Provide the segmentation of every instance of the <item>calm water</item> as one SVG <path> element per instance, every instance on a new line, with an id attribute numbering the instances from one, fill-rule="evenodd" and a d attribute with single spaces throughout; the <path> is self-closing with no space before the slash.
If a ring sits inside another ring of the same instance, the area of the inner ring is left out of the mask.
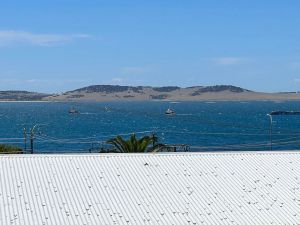
<path id="1" fill-rule="evenodd" d="M 164 113 L 171 103 L 165 102 L 123 102 L 101 103 L 0 103 L 0 142 L 13 143 L 24 147 L 23 128 L 28 130 L 36 124 L 34 146 L 35 152 L 87 152 L 92 148 L 96 148 L 111 137 L 120 134 L 127 136 L 134 131 L 140 135 L 155 132 L 163 143 L 176 144 L 187 144 L 193 147 L 192 151 L 227 150 L 266 150 L 270 148 L 269 141 L 269 134 L 270 120 L 266 114 L 274 110 L 300 110 L 300 102 L 194 102 L 172 103 L 171 107 L 176 111 L 176 116 L 166 116 Z M 300 116 L 279 116 L 274 118 L 273 125 L 273 150 L 300 149 Z M 73 106 L 81 113 L 72 115 L 67 111 Z"/>

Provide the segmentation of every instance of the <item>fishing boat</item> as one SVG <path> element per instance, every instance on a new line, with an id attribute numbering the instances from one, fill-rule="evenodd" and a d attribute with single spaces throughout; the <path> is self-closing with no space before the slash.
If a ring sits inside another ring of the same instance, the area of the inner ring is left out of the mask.
<path id="1" fill-rule="evenodd" d="M 74 108 L 72 108 L 69 110 L 69 114 L 78 114 L 80 112 Z"/>
<path id="2" fill-rule="evenodd" d="M 167 115 L 174 115 L 175 113 L 175 111 L 173 109 L 169 108 L 168 108 L 165 113 Z"/>

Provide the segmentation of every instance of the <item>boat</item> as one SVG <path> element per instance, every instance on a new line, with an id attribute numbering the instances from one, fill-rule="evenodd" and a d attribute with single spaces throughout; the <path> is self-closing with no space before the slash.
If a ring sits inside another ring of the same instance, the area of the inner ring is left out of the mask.
<path id="1" fill-rule="evenodd" d="M 175 111 L 173 109 L 169 108 L 168 108 L 165 113 L 167 115 L 174 115 L 175 113 Z"/>
<path id="2" fill-rule="evenodd" d="M 272 112 L 268 114 L 266 114 L 271 116 L 276 115 L 300 115 L 300 111 L 273 111 Z"/>
<path id="3" fill-rule="evenodd" d="M 69 110 L 69 114 L 78 114 L 80 112 L 74 108 L 72 108 Z"/>

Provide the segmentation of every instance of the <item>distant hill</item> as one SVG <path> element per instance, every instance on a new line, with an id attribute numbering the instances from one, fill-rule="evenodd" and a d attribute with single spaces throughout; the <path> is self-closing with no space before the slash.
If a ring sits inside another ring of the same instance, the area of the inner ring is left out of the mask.
<path id="1" fill-rule="evenodd" d="M 256 92 L 232 85 L 198 86 L 196 86 L 183 88 L 176 86 L 153 87 L 147 86 L 130 86 L 108 85 L 92 85 L 63 93 L 54 95 L 23 91 L 0 91 L 0 101 L 217 101 L 230 100 L 234 101 L 261 100 L 273 100 L 277 101 L 288 100 L 300 100 L 300 93 L 296 92 L 266 93 Z"/>
<path id="2" fill-rule="evenodd" d="M 139 86 L 135 87 L 131 86 L 107 85 L 93 85 L 91 86 L 90 86 L 74 90 L 66 93 L 70 93 L 78 92 L 93 93 L 106 93 L 127 92 L 125 91 L 129 92 L 131 91 L 137 93 L 142 93 L 143 90 L 151 90 L 157 92 L 171 92 L 183 89 L 195 89 L 198 93 L 213 92 L 227 91 L 226 90 L 233 92 L 239 92 L 250 91 L 245 89 L 238 87 L 230 85 L 224 85 L 208 86 L 202 87 L 204 86 L 197 86 L 185 88 L 181 88 L 177 86 L 152 87 L 146 86 Z"/>
<path id="3" fill-rule="evenodd" d="M 300 100 L 300 94 L 294 93 L 265 93 L 255 92 L 240 87 L 229 85 L 201 86 L 196 86 L 184 88 L 176 86 L 153 87 L 147 86 L 130 86 L 108 85 L 93 85 L 91 86 L 85 87 L 57 95 L 55 95 L 44 98 L 45 100 L 58 101 L 146 101 L 150 100 L 171 101 L 194 101 L 217 100 Z"/>
<path id="4" fill-rule="evenodd" d="M 125 100 L 195 100 L 199 96 L 205 93 L 215 93 L 219 92 L 226 91 L 234 93 L 249 92 L 248 90 L 233 86 L 229 85 L 207 86 L 206 87 L 200 86 L 191 87 L 185 88 L 181 88 L 177 86 L 152 87 L 148 86 L 130 86 L 108 85 L 94 85 L 85 87 L 64 93 L 60 95 L 51 96 L 47 99 L 56 100 L 89 100 L 102 101 Z"/>
<path id="5" fill-rule="evenodd" d="M 50 96 L 49 94 L 45 94 L 32 92 L 22 91 L 0 91 L 0 101 L 38 101 L 42 100 L 46 97 Z"/>

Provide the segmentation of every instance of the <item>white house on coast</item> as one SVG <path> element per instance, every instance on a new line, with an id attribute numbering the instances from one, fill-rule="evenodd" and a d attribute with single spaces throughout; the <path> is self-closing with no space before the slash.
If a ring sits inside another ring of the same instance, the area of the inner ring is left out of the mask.
<path id="1" fill-rule="evenodd" d="M 0 225 L 68 225 L 123 224 L 127 225 L 155 224 L 170 225 L 229 224 L 243 225 L 250 224 L 300 224 L 300 152 L 233 152 L 229 153 L 172 153 L 150 154 L 89 154 L 79 155 L 73 154 L 51 155 L 0 155 Z"/>

